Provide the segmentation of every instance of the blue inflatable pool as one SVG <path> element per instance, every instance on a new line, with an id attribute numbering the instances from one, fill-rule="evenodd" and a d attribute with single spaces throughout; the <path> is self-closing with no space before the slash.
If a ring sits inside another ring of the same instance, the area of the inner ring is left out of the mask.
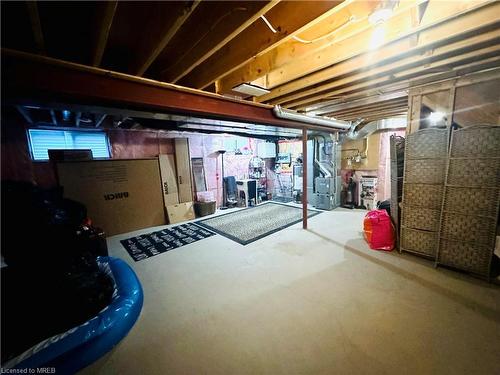
<path id="1" fill-rule="evenodd" d="M 51 337 L 41 342 L 7 363 L 3 367 L 16 369 L 49 367 L 54 368 L 56 374 L 73 374 L 92 363 L 109 351 L 126 336 L 139 317 L 143 304 L 143 293 L 141 285 L 135 273 L 123 260 L 110 257 L 99 257 L 99 267 L 111 276 L 114 282 L 115 286 L 111 304 L 104 309 L 95 317 L 81 325 L 62 333 Z"/>

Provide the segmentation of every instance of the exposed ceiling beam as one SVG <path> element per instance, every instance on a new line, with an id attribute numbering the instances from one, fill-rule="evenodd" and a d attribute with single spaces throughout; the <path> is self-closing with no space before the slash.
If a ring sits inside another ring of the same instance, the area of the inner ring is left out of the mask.
<path id="1" fill-rule="evenodd" d="M 464 60 L 465 56 L 473 56 L 474 52 L 470 51 L 479 51 L 486 47 L 495 46 L 500 40 L 500 29 L 470 38 L 465 38 L 456 43 L 451 43 L 438 47 L 434 46 L 416 55 L 411 54 L 405 58 L 401 57 L 400 59 L 393 62 L 380 65 L 371 66 L 359 73 L 350 75 L 345 78 L 335 80 L 331 82 L 278 99 L 279 104 L 286 102 L 294 102 L 302 98 L 307 99 L 320 97 L 324 98 L 327 97 L 337 89 L 349 85 L 351 89 L 356 84 L 373 80 L 383 79 L 385 77 L 396 79 L 398 76 L 411 71 L 416 67 L 420 72 L 429 71 L 431 67 L 436 67 L 439 61 L 444 62 L 438 65 L 446 69 L 446 64 L 456 61 Z M 325 94 L 328 90 L 329 94 Z"/>
<path id="2" fill-rule="evenodd" d="M 259 54 L 264 53 L 289 39 L 303 30 L 309 23 L 319 19 L 323 19 L 324 15 L 340 3 L 340 1 L 287 1 L 281 2 L 270 10 L 265 16 L 277 31 L 275 34 L 262 20 L 258 20 L 248 27 L 231 41 L 182 79 L 178 83 L 189 87 L 204 88 L 215 81 L 237 69 Z"/>
<path id="3" fill-rule="evenodd" d="M 54 110 L 52 109 L 51 108 L 50 113 L 52 121 L 52 123 L 56 126 L 58 125 L 57 120 L 56 114 Z"/>
<path id="4" fill-rule="evenodd" d="M 36 49 L 38 54 L 44 55 L 46 54 L 44 38 L 38 10 L 37 1 L 26 1 L 27 8 L 30 20 L 32 30 Z"/>
<path id="5" fill-rule="evenodd" d="M 369 29 L 310 56 L 303 59 L 296 59 L 291 63 L 267 75 L 267 80 L 270 85 L 280 85 L 267 94 L 256 99 L 262 102 L 268 102 L 272 99 L 323 82 L 330 80 L 337 76 L 343 75 L 350 71 L 363 68 L 367 70 L 369 66 L 396 56 L 411 52 L 442 40 L 448 40 L 452 37 L 477 28 L 485 24 L 490 24 L 496 20 L 490 16 L 499 4 L 491 3 L 478 5 L 472 2 L 465 4 L 470 7 L 460 13 L 472 12 L 463 17 L 457 17 L 456 3 L 452 2 L 445 2 L 450 8 L 448 13 L 442 13 L 439 23 L 435 19 L 416 28 L 411 28 L 411 20 L 405 12 L 387 21 L 385 28 L 392 33 L 393 37 L 386 35 L 387 40 L 393 41 L 375 50 L 369 50 L 370 43 L 372 38 L 372 30 Z M 414 38 L 415 34 L 418 38 L 416 44 Z M 471 8 L 473 4 L 476 8 Z"/>
<path id="6" fill-rule="evenodd" d="M 431 76 L 437 76 L 442 73 L 455 71 L 461 67 L 470 64 L 481 64 L 484 59 L 485 63 L 489 59 L 498 59 L 500 56 L 500 43 L 498 45 L 475 50 L 446 59 L 435 62 L 425 61 L 421 63 L 424 65 L 403 71 L 399 73 L 393 72 L 374 79 L 350 85 L 346 88 L 341 88 L 300 99 L 287 103 L 286 107 L 300 108 L 305 107 L 310 103 L 318 102 L 332 95 L 339 95 L 350 92 L 357 91 L 364 91 L 371 88 L 376 89 L 383 86 L 393 84 L 399 82 L 408 82 L 413 79 L 421 79 Z"/>
<path id="7" fill-rule="evenodd" d="M 100 127 L 102 123 L 105 119 L 107 116 L 107 114 L 102 114 L 99 118 L 98 120 L 96 115 L 95 126 L 96 128 Z"/>
<path id="8" fill-rule="evenodd" d="M 332 111 L 325 114 L 327 116 L 346 116 L 362 112 L 368 112 L 374 110 L 380 110 L 378 111 L 386 110 L 399 109 L 404 108 L 402 109 L 407 109 L 408 105 L 408 101 L 406 97 L 395 101 L 380 102 L 367 106 L 357 107 L 342 111 Z"/>
<path id="9" fill-rule="evenodd" d="M 321 102 L 311 107 L 307 107 L 306 111 L 313 111 L 317 115 L 323 115 L 326 113 L 336 112 L 358 107 L 367 106 L 373 104 L 387 101 L 400 98 L 406 98 L 409 94 L 405 91 L 400 91 L 400 92 L 378 95 L 373 96 L 356 100 L 350 101 L 346 103 L 340 102 L 332 103 L 331 101 L 327 102 Z"/>
<path id="10" fill-rule="evenodd" d="M 309 55 L 344 39 L 357 32 L 368 23 L 367 17 L 374 8 L 379 4 L 375 1 L 365 2 L 361 2 L 346 0 L 340 5 L 328 12 L 328 16 L 319 22 L 312 22 L 306 26 L 308 29 L 300 33 L 300 39 L 310 40 L 319 39 L 313 43 L 302 43 L 296 40 L 292 39 L 285 42 L 273 49 L 257 56 L 236 70 L 222 78 L 218 82 L 218 93 L 227 93 L 231 92 L 232 88 L 242 83 L 254 81 L 261 77 L 266 77 L 267 73 L 289 63 L 294 60 Z M 270 87 L 266 82 L 263 87 Z"/>
<path id="11" fill-rule="evenodd" d="M 100 26 L 97 27 L 97 33 L 96 37 L 95 48 L 93 52 L 92 61 L 92 66 L 100 66 L 105 49 L 107 44 L 108 38 L 111 28 L 118 3 L 117 1 L 106 1 L 97 5 L 103 9 L 98 12 Z"/>
<path id="12" fill-rule="evenodd" d="M 142 76 L 179 30 L 186 21 L 196 9 L 200 3 L 200 0 L 196 0 L 182 9 L 182 13 L 175 21 L 172 25 L 168 25 L 168 29 L 163 34 L 159 41 L 151 41 L 152 45 L 147 47 L 147 52 L 144 56 L 140 56 L 131 73 L 138 76 Z M 144 43 L 148 43 L 148 39 L 144 39 Z"/>
<path id="13" fill-rule="evenodd" d="M 15 107 L 18 111 L 29 124 L 31 125 L 35 122 L 32 119 L 28 109 L 27 109 L 23 106 L 19 105 Z"/>
<path id="14" fill-rule="evenodd" d="M 82 113 L 81 112 L 77 112 L 75 118 L 75 126 L 78 127 L 80 126 L 80 122 Z"/>
<path id="15" fill-rule="evenodd" d="M 278 88 L 270 93 L 278 97 L 270 102 L 279 103 L 293 101 L 344 85 L 350 85 L 361 80 L 374 79 L 386 74 L 390 74 L 411 68 L 418 62 L 427 63 L 472 50 L 480 48 L 485 45 L 494 44 L 499 35 L 500 21 L 482 20 L 488 24 L 467 22 L 463 20 L 441 27 L 439 31 L 446 32 L 443 38 L 438 39 L 433 35 L 431 39 L 424 31 L 420 36 L 419 43 L 415 46 L 409 38 L 397 42 L 372 54 L 362 56 L 351 59 L 309 76 Z M 291 92 L 287 95 L 278 95 L 278 90 L 280 93 Z M 267 94 L 258 100 L 263 100 L 271 94 Z"/>
<path id="16" fill-rule="evenodd" d="M 256 12 L 250 15 L 248 19 L 240 25 L 232 32 L 214 45 L 202 44 L 197 44 L 196 48 L 192 48 L 186 56 L 181 56 L 176 62 L 172 64 L 160 73 L 160 79 L 167 82 L 175 83 L 209 58 L 237 36 L 244 30 L 279 3 L 280 2 L 275 0 L 267 3 L 265 2 L 260 2 L 263 6 Z"/>
<path id="17" fill-rule="evenodd" d="M 37 101 L 41 102 L 49 100 L 54 102 L 77 103 L 123 108 L 132 108 L 163 113 L 186 114 L 193 116 L 213 118 L 288 128 L 303 128 L 324 131 L 332 131 L 330 127 L 310 124 L 277 118 L 273 115 L 272 106 L 240 100 L 225 98 L 219 95 L 129 75 L 12 50 L 2 49 L 2 69 L 4 74 L 2 84 L 4 102 L 17 104 Z"/>

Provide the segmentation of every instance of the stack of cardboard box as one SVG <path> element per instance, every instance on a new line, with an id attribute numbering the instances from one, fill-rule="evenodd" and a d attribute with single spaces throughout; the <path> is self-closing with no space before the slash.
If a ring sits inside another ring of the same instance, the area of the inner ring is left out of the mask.
<path id="1" fill-rule="evenodd" d="M 81 202 L 87 206 L 89 216 L 96 226 L 102 227 L 108 235 L 123 233 L 148 227 L 174 223 L 194 219 L 192 184 L 188 139 L 175 139 L 176 155 L 161 155 L 157 158 L 150 159 L 73 161 L 66 161 L 57 163 L 57 175 L 66 197 Z"/>

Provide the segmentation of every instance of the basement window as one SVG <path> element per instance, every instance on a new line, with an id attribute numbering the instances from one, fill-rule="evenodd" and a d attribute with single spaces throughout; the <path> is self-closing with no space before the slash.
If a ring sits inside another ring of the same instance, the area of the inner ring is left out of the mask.
<path id="1" fill-rule="evenodd" d="M 30 149 L 33 160 L 38 161 L 45 161 L 49 159 L 48 152 L 49 149 L 73 149 L 75 150 L 88 149 L 92 150 L 92 155 L 94 159 L 103 158 L 109 158 L 110 154 L 108 138 L 106 133 L 101 131 L 52 130 L 46 129 L 28 129 L 28 137 Z"/>

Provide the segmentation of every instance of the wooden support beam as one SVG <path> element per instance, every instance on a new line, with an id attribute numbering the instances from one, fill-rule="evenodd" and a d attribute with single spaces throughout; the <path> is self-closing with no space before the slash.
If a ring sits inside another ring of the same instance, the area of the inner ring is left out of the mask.
<path id="1" fill-rule="evenodd" d="M 107 114 L 102 114 L 99 118 L 98 120 L 96 115 L 95 127 L 97 128 L 100 127 L 102 123 L 105 119 L 107 116 Z"/>
<path id="2" fill-rule="evenodd" d="M 374 1 L 362 2 L 347 0 L 330 11 L 328 16 L 321 21 L 308 24 L 307 29 L 300 33 L 300 38 L 307 40 L 313 40 L 319 38 L 326 37 L 313 43 L 305 44 L 293 39 L 288 40 L 275 48 L 257 56 L 244 65 L 222 78 L 218 82 L 218 93 L 229 93 L 232 88 L 242 83 L 255 81 L 261 77 L 267 78 L 268 73 L 296 60 L 320 51 L 353 35 L 369 25 L 367 17 L 374 10 L 378 3 Z M 272 88 L 273 84 L 267 83 L 263 86 Z M 317 64 L 312 58 L 308 64 Z"/>
<path id="3" fill-rule="evenodd" d="M 50 112 L 51 117 L 52 121 L 52 123 L 56 126 L 58 125 L 55 110 L 51 109 Z"/>
<path id="4" fill-rule="evenodd" d="M 27 8 L 29 16 L 33 34 L 36 50 L 38 54 L 44 55 L 46 54 L 45 45 L 42 27 L 40 20 L 37 3 L 36 1 L 26 1 Z"/>
<path id="5" fill-rule="evenodd" d="M 204 88 L 213 82 L 230 73 L 246 63 L 259 54 L 264 53 L 289 39 L 301 31 L 310 23 L 321 17 L 340 3 L 340 1 L 291 1 L 281 2 L 270 10 L 265 16 L 278 32 L 273 33 L 263 20 L 258 20 L 248 27 L 236 37 L 190 73 L 178 82 L 186 87 Z"/>
<path id="6" fill-rule="evenodd" d="M 455 14 L 446 16 L 444 14 L 439 22 L 421 24 L 418 28 L 414 28 L 409 31 L 410 21 L 404 14 L 388 21 L 385 27 L 393 33 L 392 37 L 386 35 L 386 40 L 391 42 L 375 50 L 368 50 L 372 36 L 371 28 L 341 42 L 332 44 L 331 48 L 323 50 L 316 55 L 311 55 L 304 59 L 298 59 L 280 69 L 269 73 L 266 78 L 270 87 L 278 86 L 269 93 L 256 99 L 260 102 L 269 102 L 275 99 L 308 87 L 322 83 L 353 71 L 363 69 L 367 71 L 381 62 L 396 61 L 399 56 L 407 56 L 413 53 L 417 54 L 422 49 L 432 49 L 432 45 L 445 44 L 451 40 L 467 33 L 473 34 L 477 32 L 483 27 L 494 24 L 497 20 L 490 15 L 500 10 L 500 5 L 496 3 L 487 3 L 480 6 L 475 3 L 470 4 L 475 4 L 475 8 L 468 9 L 466 13 L 459 17 Z M 418 32 L 418 45 L 415 45 L 411 36 Z M 398 30 L 406 30 L 406 33 L 398 33 Z M 445 2 L 451 6 L 455 3 Z"/>
<path id="7" fill-rule="evenodd" d="M 175 21 L 172 25 L 170 25 L 159 41 L 153 44 L 153 45 L 146 54 L 140 58 L 132 72 L 133 75 L 142 76 L 171 40 L 179 30 L 186 21 L 196 9 L 200 3 L 200 0 L 195 0 L 188 6 L 183 9 L 181 14 Z"/>
<path id="8" fill-rule="evenodd" d="M 105 49 L 107 44 L 108 38 L 111 28 L 116 11 L 118 3 L 117 1 L 104 1 L 106 2 L 99 3 L 99 7 L 102 7 L 102 11 L 99 11 L 98 14 L 100 18 L 98 21 L 99 23 L 97 28 L 97 32 L 95 46 L 93 53 L 92 60 L 92 66 L 100 66 Z"/>
<path id="9" fill-rule="evenodd" d="M 28 109 L 27 110 L 24 106 L 18 105 L 17 104 L 16 108 L 18 111 L 29 124 L 31 125 L 34 123 L 32 119 Z"/>
<path id="10" fill-rule="evenodd" d="M 365 98 L 354 100 L 347 102 L 343 102 L 339 103 L 338 100 L 336 103 L 328 102 L 322 102 L 315 105 L 307 108 L 308 111 L 313 111 L 317 115 L 323 115 L 327 113 L 334 113 L 340 111 L 346 110 L 352 108 L 362 107 L 370 105 L 376 103 L 384 102 L 396 99 L 403 98 L 407 98 L 408 94 L 405 90 L 393 93 L 385 94 L 379 94 Z"/>
<path id="11" fill-rule="evenodd" d="M 359 106 L 359 105 L 345 109 L 339 110 L 333 110 L 326 113 L 329 115 L 334 115 L 332 116 L 338 115 L 354 113 L 359 112 L 359 110 L 383 109 L 403 106 L 407 106 L 407 96 L 392 100 L 383 101 L 375 102 L 365 105 Z"/>
<path id="12" fill-rule="evenodd" d="M 280 2 L 275 0 L 274 0 L 267 3 L 266 2 L 254 3 L 250 5 L 259 4 L 257 11 L 250 14 L 248 18 L 234 30 L 214 44 L 200 43 L 179 58 L 172 64 L 162 71 L 159 76 L 162 81 L 175 83 L 188 74 L 231 41 L 247 28 L 260 18 L 260 16 L 265 14 Z M 209 40 L 210 42 L 213 38 L 217 41 L 217 37 L 212 36 Z M 214 27 L 218 25 L 213 25 Z"/>
<path id="13" fill-rule="evenodd" d="M 308 203 L 307 184 L 307 173 L 308 175 L 307 166 L 307 140 L 308 142 L 307 135 L 307 128 L 304 127 L 302 130 L 302 217 L 303 229 L 308 229 L 308 211 L 307 207 Z"/>
<path id="14" fill-rule="evenodd" d="M 474 56 L 474 50 L 480 50 L 482 47 L 497 44 L 500 37 L 500 20 L 496 26 L 498 28 L 480 35 L 471 37 L 464 37 L 455 42 L 450 41 L 447 43 L 445 41 L 439 45 L 434 44 L 416 52 L 388 60 L 383 60 L 376 64 L 371 65 L 368 69 L 359 69 L 352 74 L 340 79 L 334 80 L 323 85 L 306 90 L 303 89 L 299 92 L 270 102 L 274 104 L 280 104 L 292 102 L 301 102 L 301 98 L 307 99 L 321 97 L 327 97 L 332 94 L 324 95 L 320 94 L 325 92 L 334 93 L 336 88 L 344 87 L 349 85 L 350 87 L 359 82 L 365 82 L 369 80 L 375 80 L 385 76 L 394 77 L 398 74 L 402 74 L 416 67 L 422 71 L 429 71 L 430 67 L 441 62 L 445 64 L 453 59 L 460 60 L 466 55 L 470 56 Z"/>
<path id="15" fill-rule="evenodd" d="M 80 126 L 80 122 L 82 113 L 81 112 L 77 112 L 75 118 L 75 126 L 78 127 Z"/>
<path id="16" fill-rule="evenodd" d="M 2 61 L 3 79 L 2 83 L 3 95 L 2 99 L 5 103 L 54 102 L 103 106 L 127 109 L 132 108 L 158 113 L 187 114 L 195 116 L 230 120 L 234 121 L 296 129 L 306 127 L 311 130 L 330 131 L 332 128 L 276 118 L 272 112 L 272 106 L 253 102 L 226 98 L 219 95 L 119 73 L 12 50 L 2 49 Z"/>

